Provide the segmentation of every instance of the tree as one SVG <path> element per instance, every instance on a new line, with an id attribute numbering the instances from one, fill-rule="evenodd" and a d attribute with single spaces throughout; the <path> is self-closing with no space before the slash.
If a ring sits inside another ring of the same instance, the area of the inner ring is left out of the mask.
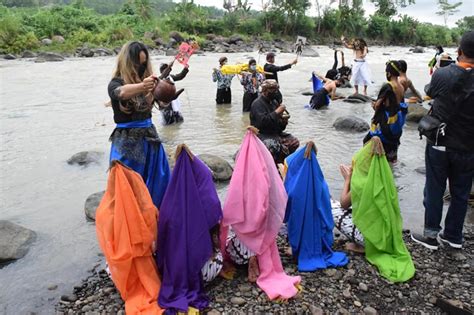
<path id="1" fill-rule="evenodd" d="M 456 22 L 456 24 L 462 33 L 474 30 L 474 16 L 466 16 Z"/>
<path id="2" fill-rule="evenodd" d="M 450 16 L 459 11 L 457 8 L 462 5 L 462 1 L 452 4 L 449 3 L 448 0 L 438 0 L 438 6 L 440 10 L 441 11 L 436 12 L 437 15 L 442 16 L 443 16 L 444 20 L 445 26 L 447 26 L 447 21 L 449 17 Z"/>
<path id="3" fill-rule="evenodd" d="M 391 17 L 397 14 L 397 8 L 400 7 L 406 7 L 407 5 L 414 4 L 416 0 L 371 0 L 371 2 L 375 5 L 377 9 L 375 13 L 375 14 L 386 17 Z"/>

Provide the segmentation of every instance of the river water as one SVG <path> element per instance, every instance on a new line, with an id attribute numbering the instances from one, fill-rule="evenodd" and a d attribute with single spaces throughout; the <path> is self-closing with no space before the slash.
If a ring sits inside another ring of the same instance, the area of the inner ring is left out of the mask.
<path id="1" fill-rule="evenodd" d="M 31 60 L 0 61 L 0 219 L 9 220 L 36 231 L 37 239 L 25 257 L 0 269 L 0 314 L 25 314 L 31 311 L 41 314 L 51 314 L 60 294 L 70 293 L 72 289 L 100 259 L 94 224 L 86 221 L 83 208 L 87 196 L 105 188 L 107 173 L 108 138 L 114 127 L 111 108 L 103 106 L 108 99 L 107 88 L 115 63 L 115 56 L 87 59 L 71 59 L 56 63 L 35 63 Z M 248 114 L 242 114 L 242 88 L 234 78 L 232 105 L 215 106 L 215 86 L 210 77 L 211 68 L 216 67 L 220 54 L 207 54 L 190 58 L 190 72 L 185 80 L 177 83 L 178 87 L 185 87 L 181 98 L 184 124 L 164 127 L 158 125 L 158 113 L 153 117 L 168 153 L 172 154 L 179 143 L 186 143 L 195 154 L 206 153 L 220 156 L 230 161 L 240 144 L 249 121 Z M 341 115 L 354 114 L 369 122 L 373 112 L 369 104 L 352 104 L 339 101 L 333 102 L 328 110 L 312 111 L 303 108 L 311 98 L 300 93 L 311 89 L 310 74 L 313 69 L 323 73 L 331 67 L 333 51 L 326 47 L 315 47 L 322 57 L 317 58 L 301 57 L 297 66 L 279 74 L 284 101 L 291 115 L 287 131 L 298 137 L 302 144 L 311 139 L 318 146 L 318 157 L 333 196 L 338 198 L 343 181 L 338 171 L 339 163 L 350 163 L 352 154 L 361 146 L 364 133 L 337 132 L 332 126 L 335 119 Z M 422 198 L 424 177 L 413 170 L 424 165 L 424 141 L 419 140 L 415 124 L 408 124 L 405 128 L 399 153 L 399 163 L 394 169 L 405 228 L 421 229 L 423 215 Z M 368 93 L 375 96 L 385 77 L 384 71 L 385 63 L 389 58 L 407 60 L 409 68 L 408 73 L 420 91 L 429 80 L 427 62 L 435 54 L 431 49 L 422 54 L 410 54 L 407 47 L 372 47 L 368 58 L 374 81 Z M 86 167 L 70 166 L 65 162 L 71 155 L 84 150 L 104 151 L 104 156 L 100 163 Z M 230 63 L 245 62 L 250 55 L 264 64 L 264 56 L 257 57 L 256 53 L 228 54 Z M 277 65 L 291 61 L 295 55 L 283 54 L 277 56 Z M 155 69 L 170 57 L 152 56 Z M 223 202 L 225 196 L 225 185 L 219 185 L 219 194 Z M 57 284 L 59 289 L 48 291 L 47 286 Z M 353 89 L 340 89 L 341 93 L 349 95 Z M 346 50 L 346 59 L 350 60 L 351 52 Z M 174 71 L 181 70 L 179 64 Z"/>

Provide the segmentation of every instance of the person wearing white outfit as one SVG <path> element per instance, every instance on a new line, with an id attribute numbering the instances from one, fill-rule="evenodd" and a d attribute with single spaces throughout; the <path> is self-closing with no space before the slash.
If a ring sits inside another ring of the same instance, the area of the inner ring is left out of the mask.
<path id="1" fill-rule="evenodd" d="M 359 84 L 364 86 L 363 94 L 367 96 L 367 88 L 371 83 L 371 75 L 369 65 L 365 59 L 368 53 L 368 48 L 367 44 L 363 39 L 359 38 L 354 39 L 348 44 L 343 36 L 342 41 L 345 47 L 353 50 L 355 54 L 354 62 L 352 65 L 352 75 L 351 82 L 354 86 L 355 90 L 355 94 L 359 94 Z"/>

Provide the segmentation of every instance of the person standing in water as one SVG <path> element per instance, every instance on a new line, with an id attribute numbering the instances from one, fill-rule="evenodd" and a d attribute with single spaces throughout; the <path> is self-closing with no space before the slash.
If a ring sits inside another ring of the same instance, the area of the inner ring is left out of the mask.
<path id="1" fill-rule="evenodd" d="M 227 57 L 224 56 L 219 59 L 219 69 L 213 68 L 212 78 L 213 82 L 217 82 L 216 104 L 231 104 L 231 86 L 232 80 L 235 76 L 233 74 L 229 75 L 224 75 L 220 70 L 222 66 L 226 65 L 228 61 Z"/>
<path id="2" fill-rule="evenodd" d="M 407 73 L 407 64 L 405 60 L 399 60 L 398 62 L 400 66 L 399 71 L 400 69 L 399 83 L 403 86 L 405 94 L 409 89 L 413 94 L 416 98 L 419 103 L 423 102 L 423 99 L 421 95 L 415 88 L 412 82 L 407 76 L 406 71 Z"/>
<path id="3" fill-rule="evenodd" d="M 243 103 L 243 112 L 249 112 L 252 104 L 255 99 L 257 99 L 260 86 L 264 80 L 263 74 L 257 72 L 257 65 L 255 59 L 250 59 L 248 64 L 249 66 L 249 72 L 243 73 L 240 81 L 244 88 Z"/>
<path id="4" fill-rule="evenodd" d="M 380 138 L 388 161 L 394 164 L 397 160 L 397 153 L 407 112 L 407 108 L 406 104 L 402 102 L 404 98 L 404 88 L 399 82 L 398 78 L 400 74 L 400 66 L 398 61 L 387 61 L 386 68 L 386 76 L 388 82 L 383 85 L 380 90 L 377 99 L 373 104 L 375 112 L 372 121 L 371 128 L 363 141 L 365 145 L 372 137 L 376 136 Z"/>
<path id="5" fill-rule="evenodd" d="M 342 41 L 345 47 L 353 50 L 355 54 L 355 58 L 352 67 L 352 75 L 351 82 L 354 86 L 355 90 L 355 94 L 359 94 L 359 86 L 364 85 L 363 94 L 367 96 L 367 87 L 371 84 L 371 80 L 370 69 L 368 64 L 365 58 L 369 52 L 367 43 L 361 38 L 357 38 L 351 41 L 351 43 L 347 43 L 344 37 L 341 37 Z"/>
<path id="6" fill-rule="evenodd" d="M 264 65 L 265 77 L 266 80 L 270 80 L 272 79 L 276 81 L 278 84 L 278 72 L 283 71 L 284 71 L 291 68 L 292 66 L 297 64 L 297 58 L 295 59 L 290 63 L 283 66 L 277 66 L 273 63 L 275 63 L 275 53 L 271 52 L 270 52 L 266 55 L 266 60 L 268 62 Z M 280 90 L 278 90 L 279 95 L 277 99 L 281 103 L 282 101 L 282 95 Z"/>
<path id="7" fill-rule="evenodd" d="M 111 144 L 110 162 L 119 161 L 141 175 L 148 189 L 156 207 L 159 208 L 170 177 L 170 171 L 165 151 L 151 118 L 155 100 L 153 93 L 157 79 L 154 75 L 146 46 L 142 43 L 134 41 L 124 45 L 119 54 L 116 68 L 113 77 L 108 86 L 108 91 L 113 109 L 116 126 L 110 137 Z"/>

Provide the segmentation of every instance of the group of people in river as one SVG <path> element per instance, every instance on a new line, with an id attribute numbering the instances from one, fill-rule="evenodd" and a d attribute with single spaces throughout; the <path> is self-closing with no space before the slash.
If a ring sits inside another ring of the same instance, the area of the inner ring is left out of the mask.
<path id="1" fill-rule="evenodd" d="M 257 284 L 271 300 L 288 300 L 301 292 L 301 277 L 286 274 L 281 262 L 276 240 L 283 224 L 287 225 L 287 238 L 300 273 L 347 265 L 349 258 L 345 253 L 333 250 L 333 228 L 337 228 L 349 239 L 347 250 L 364 253 L 368 261 L 377 267 L 379 274 L 392 282 L 406 282 L 415 275 L 415 267 L 402 237 L 402 220 L 391 165 L 395 162 L 407 110 L 403 100 L 405 91 L 414 86 L 406 76 L 407 62 L 393 60 L 386 62 L 386 80 L 372 104 L 374 111 L 371 128 L 361 149 L 353 156 L 352 166 L 341 165 L 340 170 L 345 180 L 340 201 L 333 200 L 318 161 L 318 147 L 311 141 L 302 146 L 297 138 L 285 132 L 290 116 L 284 105 L 277 74 L 297 64 L 297 59 L 284 66 L 275 66 L 275 53 L 267 54 L 267 63 L 261 68 L 253 58 L 245 65 L 229 65 L 226 57 L 219 58 L 219 68 L 212 71 L 212 80 L 217 83 L 216 104 L 231 103 L 231 81 L 236 74 L 244 88 L 243 111 L 249 111 L 250 123 L 235 160 L 234 170 L 223 207 L 219 201 L 210 170 L 184 143 L 176 148 L 174 169 L 170 169 L 167 155 L 152 120 L 152 109 L 156 106 L 165 111 L 177 99 L 161 104 L 156 89 L 161 80 L 180 80 L 186 76 L 187 68 L 177 75 L 170 75 L 169 65 L 162 66 L 160 78 L 154 75 L 147 46 L 139 42 L 129 42 L 122 47 L 113 76 L 108 88 L 116 126 L 111 136 L 110 170 L 106 192 L 97 210 L 96 219 L 97 237 L 110 271 L 110 276 L 124 300 L 127 314 L 198 313 L 210 305 L 204 285 L 219 276 L 232 279 L 236 265 L 247 265 L 248 280 Z M 424 193 L 425 221 L 423 234 L 411 234 L 412 240 L 434 250 L 441 244 L 458 249 L 463 247 L 463 227 L 474 170 L 474 32 L 467 32 L 459 43 L 457 62 L 434 71 L 427 93 L 433 100 L 431 113 L 422 120 L 419 130 L 427 139 L 425 159 L 426 181 Z M 360 38 L 344 44 L 357 54 L 352 69 L 343 64 L 339 69 L 336 63 L 325 77 L 313 73 L 314 105 L 329 102 L 337 86 L 352 80 L 356 93 L 361 85 L 365 94 L 371 81 L 369 68 L 365 58 L 368 52 L 367 44 Z M 452 197 L 442 230 L 443 195 L 448 180 Z"/>

